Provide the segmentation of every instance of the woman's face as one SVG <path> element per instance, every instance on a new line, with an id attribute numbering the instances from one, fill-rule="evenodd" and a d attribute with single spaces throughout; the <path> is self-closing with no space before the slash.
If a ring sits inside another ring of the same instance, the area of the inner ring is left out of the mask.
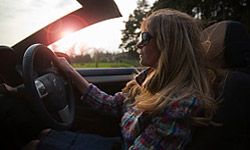
<path id="1" fill-rule="evenodd" d="M 141 40 L 137 45 L 137 46 L 140 50 L 139 49 L 140 59 L 140 64 L 144 66 L 151 67 L 155 68 L 157 65 L 159 59 L 160 53 L 157 47 L 154 37 L 148 32 L 142 32 L 141 35 Z"/>

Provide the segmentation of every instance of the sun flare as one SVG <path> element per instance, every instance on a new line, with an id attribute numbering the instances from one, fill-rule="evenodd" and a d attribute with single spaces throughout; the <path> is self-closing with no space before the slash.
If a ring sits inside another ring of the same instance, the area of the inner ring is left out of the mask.
<path id="1" fill-rule="evenodd" d="M 65 38 L 65 37 L 69 36 L 74 32 L 70 29 L 68 29 L 66 30 L 61 33 L 61 37 Z"/>

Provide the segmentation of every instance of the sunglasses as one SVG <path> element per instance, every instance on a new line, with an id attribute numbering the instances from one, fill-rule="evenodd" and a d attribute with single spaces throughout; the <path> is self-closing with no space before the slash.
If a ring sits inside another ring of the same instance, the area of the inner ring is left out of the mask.
<path id="1" fill-rule="evenodd" d="M 138 45 L 138 46 L 142 47 L 148 44 L 153 37 L 149 32 L 142 32 L 140 36 L 141 39 Z"/>

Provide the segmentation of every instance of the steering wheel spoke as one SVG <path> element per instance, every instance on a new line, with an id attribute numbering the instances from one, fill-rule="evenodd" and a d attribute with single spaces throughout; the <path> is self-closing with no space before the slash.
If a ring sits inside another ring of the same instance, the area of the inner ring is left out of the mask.
<path id="1" fill-rule="evenodd" d="M 69 122 L 70 120 L 70 115 L 69 117 L 70 112 L 69 105 L 66 105 L 63 109 L 59 110 L 58 113 L 60 117 L 60 119 L 64 122 Z"/>

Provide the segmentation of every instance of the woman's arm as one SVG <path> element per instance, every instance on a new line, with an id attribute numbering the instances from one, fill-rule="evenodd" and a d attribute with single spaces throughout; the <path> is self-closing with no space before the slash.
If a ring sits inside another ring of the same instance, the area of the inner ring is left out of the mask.
<path id="1" fill-rule="evenodd" d="M 125 98 L 125 95 L 121 92 L 119 92 L 113 95 L 109 95 L 106 93 L 102 91 L 94 85 L 92 84 L 90 84 L 89 89 L 83 93 L 83 95 L 80 99 L 87 103 L 93 108 L 100 111 L 118 116 L 121 116 L 122 114 L 122 110 L 123 102 Z"/>
<path id="2" fill-rule="evenodd" d="M 60 58 L 62 57 L 55 59 L 57 67 L 63 72 L 66 77 L 70 79 L 75 87 L 82 93 L 84 93 L 88 88 L 90 84 L 87 80 L 80 75 L 68 62 L 65 58 Z"/>
<path id="3" fill-rule="evenodd" d="M 121 93 L 117 93 L 113 96 L 107 94 L 99 89 L 95 86 L 91 84 L 83 77 L 68 63 L 66 59 L 62 58 L 58 58 L 56 62 L 57 65 L 63 72 L 72 82 L 76 87 L 83 95 L 81 99 L 85 102 L 89 104 L 95 109 L 99 110 L 116 115 L 120 115 L 121 114 L 123 101 L 126 97 Z"/>

